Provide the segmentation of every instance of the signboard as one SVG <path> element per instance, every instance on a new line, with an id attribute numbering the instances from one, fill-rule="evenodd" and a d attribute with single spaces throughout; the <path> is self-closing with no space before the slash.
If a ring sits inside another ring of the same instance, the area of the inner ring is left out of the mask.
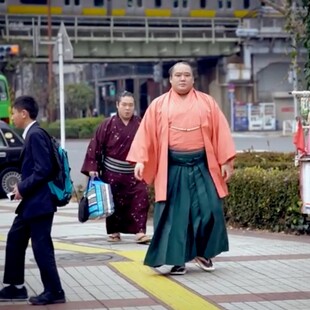
<path id="1" fill-rule="evenodd" d="M 73 47 L 72 45 L 69 37 L 67 31 L 63 22 L 62 21 L 59 29 L 58 34 L 59 35 L 60 33 L 62 37 L 63 59 L 65 61 L 72 61 L 74 57 L 73 52 Z M 58 59 L 59 55 L 58 50 L 58 44 L 55 44 L 53 50 L 53 58 L 54 60 Z"/>

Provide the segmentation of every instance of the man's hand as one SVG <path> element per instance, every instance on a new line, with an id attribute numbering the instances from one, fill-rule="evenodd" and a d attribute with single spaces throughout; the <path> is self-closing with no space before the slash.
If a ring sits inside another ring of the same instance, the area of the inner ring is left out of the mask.
<path id="1" fill-rule="evenodd" d="M 19 192 L 17 184 L 15 184 L 13 188 L 12 194 L 13 192 L 14 196 L 14 200 L 21 200 L 22 198 L 21 194 Z"/>
<path id="2" fill-rule="evenodd" d="M 144 165 L 143 163 L 136 163 L 134 171 L 135 178 L 139 180 L 140 181 L 142 181 L 143 177 Z"/>
<path id="3" fill-rule="evenodd" d="M 90 171 L 89 174 L 90 179 L 91 178 L 98 177 L 99 175 L 97 171 Z"/>
<path id="4" fill-rule="evenodd" d="M 222 176 L 223 177 L 225 182 L 227 182 L 231 177 L 233 173 L 233 169 L 231 164 L 229 163 L 230 162 L 226 163 L 221 166 L 221 170 Z"/>

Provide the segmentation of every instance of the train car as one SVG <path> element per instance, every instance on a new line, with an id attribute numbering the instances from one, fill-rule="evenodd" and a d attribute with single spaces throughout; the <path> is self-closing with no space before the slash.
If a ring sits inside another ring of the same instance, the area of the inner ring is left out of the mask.
<path id="1" fill-rule="evenodd" d="M 136 16 L 147 17 L 202 17 L 206 18 L 219 17 L 237 17 L 241 18 L 248 17 L 254 17 L 256 12 L 261 9 L 262 3 L 258 0 L 173 0 L 169 1 L 165 0 L 51 0 L 51 14 L 56 15 L 71 15 L 94 16 L 125 16 L 132 17 Z M 48 0 L 0 0 L 0 11 L 12 14 L 44 15 L 48 14 Z"/>
<path id="2" fill-rule="evenodd" d="M 0 73 L 0 120 L 4 121 L 9 124 L 10 124 L 11 108 L 11 101 L 8 83 L 6 77 Z"/>

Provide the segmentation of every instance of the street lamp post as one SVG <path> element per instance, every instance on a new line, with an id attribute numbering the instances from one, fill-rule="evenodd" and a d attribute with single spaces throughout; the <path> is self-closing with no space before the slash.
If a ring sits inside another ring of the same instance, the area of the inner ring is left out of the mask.
<path id="1" fill-rule="evenodd" d="M 297 51 L 298 53 L 297 46 L 296 37 L 294 33 L 292 33 L 292 46 L 295 50 L 295 51 L 292 62 L 292 79 L 293 89 L 294 91 L 298 91 L 298 75 L 297 77 L 298 58 Z M 295 120 L 298 115 L 298 100 L 296 96 L 294 96 L 294 118 Z M 294 16 L 296 9 L 296 4 L 295 0 L 293 0 L 291 6 L 292 4 L 292 19 L 294 23 Z"/>

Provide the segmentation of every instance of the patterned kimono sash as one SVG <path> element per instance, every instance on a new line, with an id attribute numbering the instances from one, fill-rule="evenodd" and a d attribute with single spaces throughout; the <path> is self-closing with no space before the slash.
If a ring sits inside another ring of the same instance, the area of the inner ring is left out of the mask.
<path id="1" fill-rule="evenodd" d="M 104 168 L 112 172 L 128 174 L 134 173 L 134 166 L 131 164 L 125 161 L 123 161 L 106 156 L 104 159 Z"/>

